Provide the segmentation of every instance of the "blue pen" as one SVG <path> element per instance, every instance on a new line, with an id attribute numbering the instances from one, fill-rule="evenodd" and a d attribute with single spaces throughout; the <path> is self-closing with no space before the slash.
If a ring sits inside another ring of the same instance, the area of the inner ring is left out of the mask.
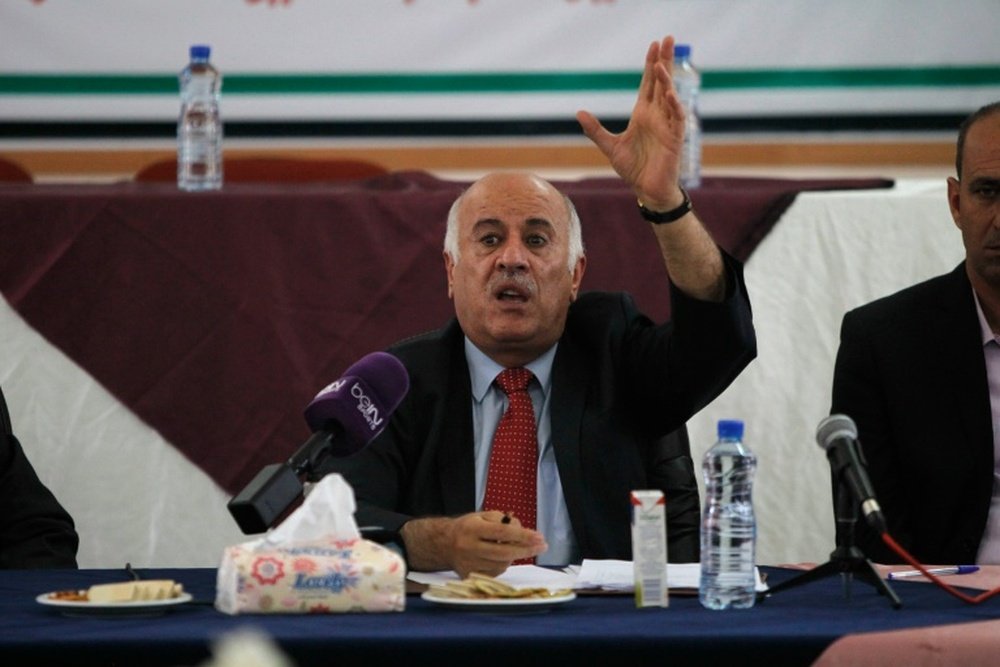
<path id="1" fill-rule="evenodd" d="M 926 572 L 936 575 L 942 575 L 967 574 L 977 572 L 980 568 L 975 565 L 960 565 L 955 566 L 932 568 L 928 568 Z M 924 573 L 918 570 L 904 570 L 906 571 L 891 572 L 887 575 L 889 579 L 895 579 L 920 576 L 924 576 Z"/>

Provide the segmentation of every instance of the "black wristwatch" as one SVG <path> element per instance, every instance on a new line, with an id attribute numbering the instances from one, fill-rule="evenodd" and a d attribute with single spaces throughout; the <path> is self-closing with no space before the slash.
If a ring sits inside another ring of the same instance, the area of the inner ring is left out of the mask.
<path id="1" fill-rule="evenodd" d="M 691 211 L 693 207 L 691 200 L 687 192 L 684 188 L 679 186 L 684 198 L 683 202 L 675 208 L 664 212 L 654 211 L 649 209 L 643 204 L 641 200 L 637 201 L 640 214 L 644 219 L 654 224 L 666 224 L 671 223 L 679 219 Z"/>

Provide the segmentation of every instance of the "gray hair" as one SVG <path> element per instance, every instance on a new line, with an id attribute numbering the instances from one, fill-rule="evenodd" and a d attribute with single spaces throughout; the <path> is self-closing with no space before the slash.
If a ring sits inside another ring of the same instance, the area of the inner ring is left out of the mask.
<path id="1" fill-rule="evenodd" d="M 568 196 L 561 194 L 568 213 L 568 227 L 569 231 L 568 244 L 568 259 L 567 266 L 569 273 L 573 272 L 578 260 L 584 255 L 584 248 L 580 218 L 574 205 Z M 459 261 L 460 255 L 458 239 L 458 211 L 465 195 L 464 191 L 453 203 L 448 213 L 446 232 L 444 239 L 444 251 L 456 265 Z"/>

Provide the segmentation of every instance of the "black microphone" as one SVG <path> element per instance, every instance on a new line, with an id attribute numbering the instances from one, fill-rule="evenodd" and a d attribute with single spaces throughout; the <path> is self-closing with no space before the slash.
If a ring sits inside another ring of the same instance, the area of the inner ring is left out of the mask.
<path id="1" fill-rule="evenodd" d="M 850 416 L 835 414 L 823 419 L 817 428 L 816 438 L 820 446 L 825 449 L 835 475 L 838 479 L 842 479 L 850 489 L 862 512 L 868 524 L 880 534 L 887 533 L 887 527 L 885 518 L 875 497 L 874 490 L 867 473 L 865 461 L 859 448 L 857 428 Z"/>
<path id="2" fill-rule="evenodd" d="M 390 416 L 409 389 L 409 378 L 406 369 L 396 357 L 384 352 L 376 352 L 367 355 L 348 368 L 344 375 L 320 391 L 304 411 L 305 419 L 314 433 L 286 462 L 265 466 L 242 491 L 228 503 L 229 510 L 244 533 L 249 534 L 265 532 L 279 516 L 299 498 L 303 490 L 302 476 L 309 478 L 326 458 L 348 456 L 362 449 L 384 430 Z"/>

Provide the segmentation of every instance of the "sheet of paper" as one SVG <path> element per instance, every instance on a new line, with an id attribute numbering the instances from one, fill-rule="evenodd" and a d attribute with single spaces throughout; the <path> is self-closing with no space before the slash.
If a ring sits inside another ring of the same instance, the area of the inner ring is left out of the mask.
<path id="1" fill-rule="evenodd" d="M 575 588 L 595 588 L 625 592 L 633 590 L 634 584 L 632 561 L 603 559 L 599 560 L 585 559 L 579 569 Z M 667 584 L 669 589 L 698 589 L 700 580 L 700 563 L 671 563 L 666 565 L 667 573 Z M 760 576 L 759 570 L 755 568 L 756 591 L 768 590 Z"/>
<path id="2" fill-rule="evenodd" d="M 515 587 L 546 587 L 552 589 L 572 588 L 579 589 L 601 589 L 610 591 L 631 592 L 634 587 L 632 561 L 603 559 L 599 560 L 587 559 L 579 566 L 570 566 L 561 570 L 529 565 L 514 565 L 497 578 Z M 700 563 L 669 563 L 667 567 L 667 582 L 670 589 L 698 589 L 700 577 Z M 460 580 L 454 571 L 410 572 L 407 576 L 411 581 L 428 585 Z M 759 592 L 768 589 L 761 579 L 759 570 L 755 567 L 756 588 Z"/>
<path id="3" fill-rule="evenodd" d="M 503 574 L 496 578 L 516 588 L 543 587 L 555 590 L 559 589 L 572 588 L 576 581 L 576 575 L 562 570 L 548 568 L 532 565 L 512 565 Z M 441 571 L 437 572 L 410 572 L 407 576 L 411 581 L 424 584 L 442 584 L 448 581 L 457 581 L 461 578 L 453 571 Z"/>

